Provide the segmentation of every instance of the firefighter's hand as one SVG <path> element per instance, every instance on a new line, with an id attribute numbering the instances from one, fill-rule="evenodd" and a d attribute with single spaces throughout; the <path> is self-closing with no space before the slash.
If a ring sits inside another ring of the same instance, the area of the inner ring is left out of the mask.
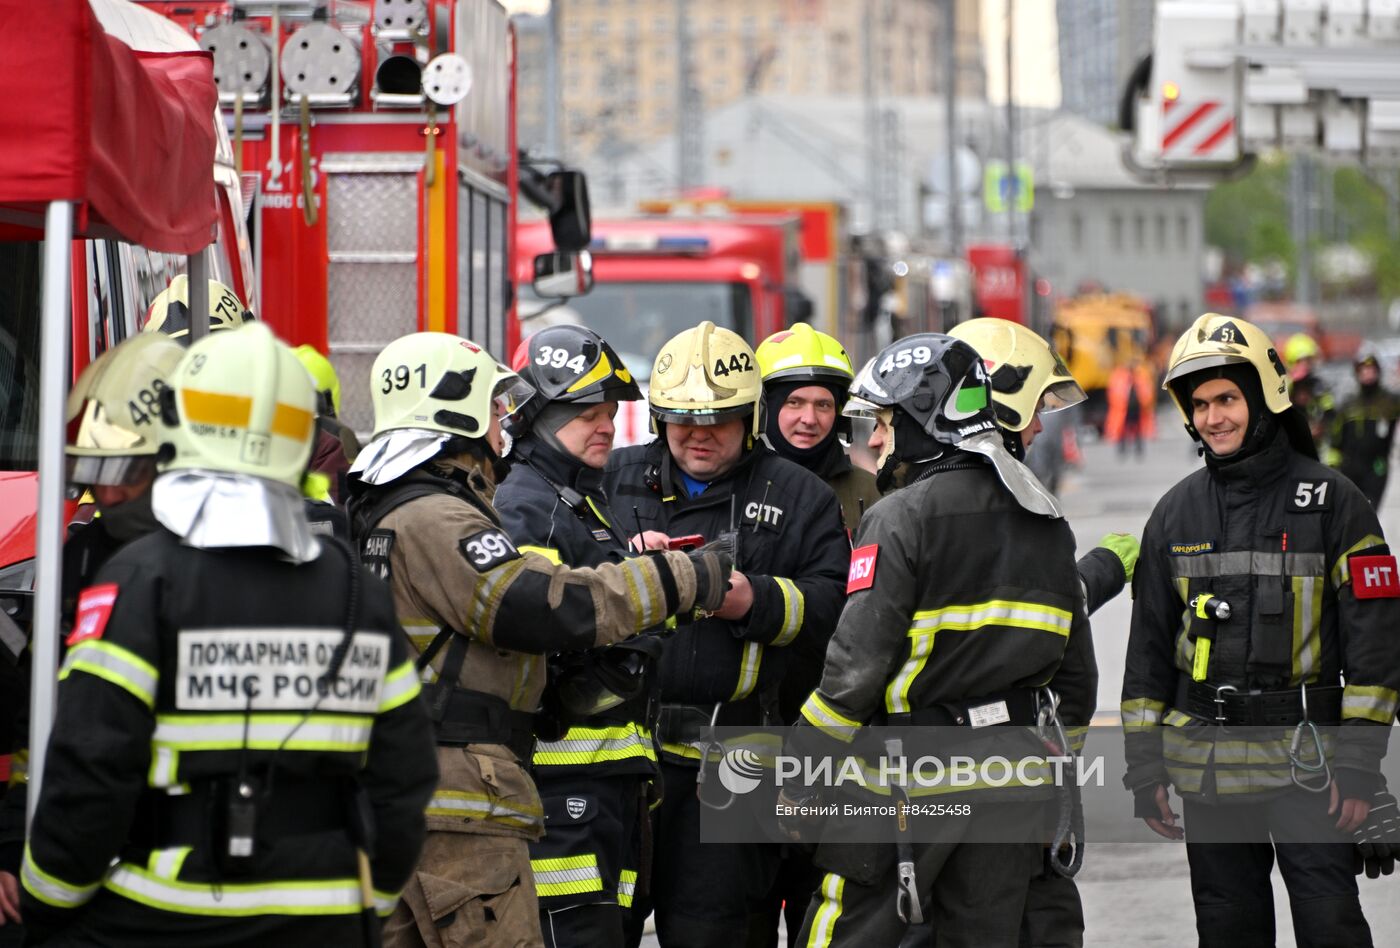
<path id="1" fill-rule="evenodd" d="M 735 621 L 743 619 L 752 609 L 754 598 L 752 586 L 744 574 L 736 570 L 730 574 L 729 589 L 720 607 L 713 615 L 723 619 Z"/>
<path id="2" fill-rule="evenodd" d="M 1337 780 L 1334 779 L 1331 786 L 1328 814 L 1339 813 L 1335 828 L 1345 833 L 1353 833 L 1366 822 L 1370 812 L 1371 802 L 1370 798 L 1353 798 L 1341 799 Z"/>
<path id="3" fill-rule="evenodd" d="M 644 552 L 650 550 L 667 550 L 670 538 L 666 533 L 648 530 L 632 537 L 629 544 L 631 548 L 639 552 Z"/>
<path id="4" fill-rule="evenodd" d="M 0 927 L 9 922 L 21 923 L 19 889 L 18 880 L 14 874 L 4 871 L 0 871 Z"/>
<path id="5" fill-rule="evenodd" d="M 1159 784 L 1154 787 L 1145 787 L 1135 791 L 1135 815 L 1143 818 L 1147 826 L 1159 835 L 1167 839 L 1180 840 L 1184 838 L 1184 829 L 1177 824 L 1178 817 L 1170 808 L 1167 787 Z M 1156 816 L 1151 815 L 1155 809 Z"/>

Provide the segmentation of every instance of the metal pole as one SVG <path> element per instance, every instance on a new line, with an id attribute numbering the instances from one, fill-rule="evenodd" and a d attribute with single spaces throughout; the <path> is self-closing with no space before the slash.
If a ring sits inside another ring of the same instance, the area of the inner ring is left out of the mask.
<path id="1" fill-rule="evenodd" d="M 60 624 L 65 465 L 64 461 L 65 407 L 69 378 L 70 271 L 72 250 L 73 207 L 71 202 L 54 201 L 46 209 L 43 267 L 40 383 L 41 387 L 33 633 L 31 642 L 32 656 L 27 821 L 31 820 L 39 799 L 47 746 L 56 706 Z"/>
<path id="2" fill-rule="evenodd" d="M 1014 101 L 1014 73 L 1013 69 L 1014 51 L 1014 0 L 1006 0 L 1006 31 L 1005 52 L 1006 86 L 1007 173 L 1013 182 L 1018 181 L 1016 174 L 1016 119 Z M 1014 187 L 1006 208 L 1008 241 L 1014 248 L 1018 242 L 1016 204 L 1017 198 Z"/>
<path id="3" fill-rule="evenodd" d="M 949 255 L 954 258 L 960 258 L 962 251 L 962 200 L 958 162 L 956 91 L 958 71 L 956 37 L 956 0 L 944 0 L 943 44 L 945 97 L 945 130 L 948 171 L 948 233 Z"/>
<path id="4" fill-rule="evenodd" d="M 556 158 L 560 156 L 560 140 L 558 123 L 559 85 L 559 42 L 559 3 L 551 3 L 547 14 L 546 27 L 547 39 L 546 75 L 545 106 L 545 136 L 544 147 L 546 155 Z"/>
<path id="5" fill-rule="evenodd" d="M 867 0 L 862 25 L 863 98 L 866 154 L 866 187 L 868 203 L 867 233 L 874 233 L 878 226 L 879 184 L 879 155 L 880 127 L 876 105 L 876 88 L 874 75 L 872 21 L 875 14 L 875 0 Z"/>
<path id="6" fill-rule="evenodd" d="M 191 343 L 196 342 L 208 335 L 210 330 L 210 307 L 208 293 L 208 270 L 205 249 L 201 250 L 188 256 L 188 301 L 190 316 L 190 329 L 189 336 Z M 302 196 L 307 200 L 311 200 L 314 195 L 307 194 Z"/>
<path id="7" fill-rule="evenodd" d="M 1296 249 L 1296 267 L 1295 296 L 1298 303 L 1309 304 L 1313 299 L 1312 261 L 1311 245 L 1312 237 L 1312 219 L 1310 195 L 1310 158 L 1303 154 L 1293 156 L 1290 172 L 1290 204 L 1291 228 L 1294 236 Z"/>

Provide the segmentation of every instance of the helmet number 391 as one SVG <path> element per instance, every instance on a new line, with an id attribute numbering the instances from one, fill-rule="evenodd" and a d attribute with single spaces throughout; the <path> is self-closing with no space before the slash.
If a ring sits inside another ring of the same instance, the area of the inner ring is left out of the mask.
<path id="1" fill-rule="evenodd" d="M 878 370 L 882 375 L 896 368 L 906 368 L 913 364 L 926 365 L 932 360 L 932 350 L 926 346 L 921 345 L 898 350 L 888 355 L 881 364 Z"/>
<path id="2" fill-rule="evenodd" d="M 569 368 L 576 375 L 582 374 L 587 368 L 586 357 L 581 353 L 570 359 L 569 350 L 559 347 L 541 346 L 539 352 L 534 361 L 538 365 L 556 368 Z"/>
<path id="3" fill-rule="evenodd" d="M 427 367 L 424 363 L 412 368 L 404 363 L 392 368 L 387 367 L 383 369 L 381 375 L 382 385 L 381 392 L 387 394 L 394 389 L 402 390 L 407 388 L 411 381 L 414 373 L 418 374 L 420 388 L 427 388 Z"/>

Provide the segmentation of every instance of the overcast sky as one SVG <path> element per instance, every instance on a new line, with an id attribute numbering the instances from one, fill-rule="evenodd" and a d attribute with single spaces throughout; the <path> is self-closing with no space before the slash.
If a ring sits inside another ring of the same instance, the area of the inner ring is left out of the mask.
<path id="1" fill-rule="evenodd" d="M 1058 106 L 1060 99 L 1055 4 L 1050 0 L 1015 0 L 1015 56 L 1014 83 L 1018 102 L 1035 106 Z M 1005 0 L 983 0 L 982 32 L 984 44 L 989 96 L 993 101 L 1005 101 Z M 502 0 L 509 11 L 539 13 L 548 9 L 549 0 Z"/>

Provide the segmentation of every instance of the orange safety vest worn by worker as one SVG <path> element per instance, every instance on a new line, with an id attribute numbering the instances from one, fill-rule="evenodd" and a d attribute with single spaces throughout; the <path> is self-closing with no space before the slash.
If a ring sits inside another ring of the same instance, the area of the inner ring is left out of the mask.
<path id="1" fill-rule="evenodd" d="M 1103 436 L 1110 442 L 1117 442 L 1124 436 L 1127 425 L 1130 390 L 1135 393 L 1139 408 L 1137 422 L 1139 435 L 1143 438 L 1155 438 L 1155 382 L 1151 369 L 1144 363 L 1139 363 L 1136 367 L 1118 366 L 1111 373 L 1107 390 L 1107 411 Z"/>

